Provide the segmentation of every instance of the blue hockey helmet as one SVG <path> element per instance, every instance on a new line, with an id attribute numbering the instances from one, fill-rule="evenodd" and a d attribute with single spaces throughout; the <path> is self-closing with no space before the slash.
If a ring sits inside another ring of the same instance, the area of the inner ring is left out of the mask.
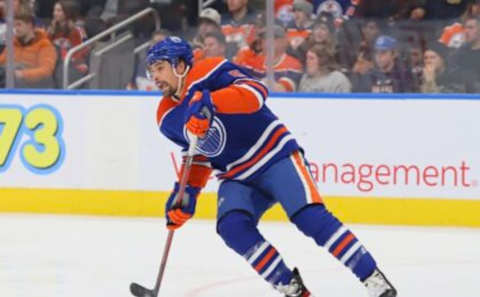
<path id="1" fill-rule="evenodd" d="M 193 54 L 192 49 L 188 42 L 181 38 L 176 36 L 170 36 L 155 44 L 149 49 L 147 54 L 146 61 L 147 65 L 149 66 L 159 61 L 164 60 L 168 61 L 174 68 L 177 65 L 180 59 L 184 61 L 187 65 L 191 67 L 193 62 Z"/>

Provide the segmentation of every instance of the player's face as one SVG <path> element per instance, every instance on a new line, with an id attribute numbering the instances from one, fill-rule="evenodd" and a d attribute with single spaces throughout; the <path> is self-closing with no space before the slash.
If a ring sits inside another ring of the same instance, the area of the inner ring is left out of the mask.
<path id="1" fill-rule="evenodd" d="M 172 67 L 170 63 L 166 61 L 162 60 L 155 63 L 150 66 L 148 70 L 151 78 L 155 83 L 158 88 L 163 92 L 164 96 L 170 96 L 174 95 L 177 90 L 178 84 L 178 79 L 175 75 Z"/>

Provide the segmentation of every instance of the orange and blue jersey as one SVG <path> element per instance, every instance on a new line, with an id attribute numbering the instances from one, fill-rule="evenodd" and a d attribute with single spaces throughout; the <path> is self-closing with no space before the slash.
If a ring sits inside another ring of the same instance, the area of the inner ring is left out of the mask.
<path id="1" fill-rule="evenodd" d="M 189 183 L 193 186 L 204 186 L 212 169 L 219 170 L 218 178 L 225 179 L 247 181 L 262 172 L 275 162 L 290 155 L 299 149 L 298 144 L 287 129 L 270 110 L 265 104 L 268 93 L 267 88 L 259 81 L 252 78 L 240 67 L 222 58 L 207 58 L 195 64 L 186 76 L 184 90 L 179 100 L 169 97 L 163 97 L 157 110 L 157 122 L 162 133 L 185 150 L 188 148 L 188 138 L 184 125 L 184 117 L 190 101 L 196 91 L 209 90 L 215 110 L 211 126 L 205 138 L 199 140 L 197 150 L 200 156 L 196 158 L 197 163 L 192 168 Z"/>

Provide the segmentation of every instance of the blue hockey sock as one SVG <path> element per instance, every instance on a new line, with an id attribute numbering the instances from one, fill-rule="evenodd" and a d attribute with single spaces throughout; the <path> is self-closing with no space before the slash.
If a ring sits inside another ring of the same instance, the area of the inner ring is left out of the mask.
<path id="1" fill-rule="evenodd" d="M 353 233 L 349 230 L 334 216 L 326 209 L 324 205 L 317 204 L 308 206 L 300 211 L 291 218 L 292 222 L 306 235 L 313 238 L 318 245 L 324 247 L 334 256 L 347 267 L 351 269 L 354 274 L 362 281 L 366 279 L 373 272 L 376 267 L 376 262 L 370 254 L 357 239 Z"/>
<path id="2" fill-rule="evenodd" d="M 248 213 L 241 211 L 233 211 L 228 213 L 219 220 L 217 227 L 217 231 L 227 245 L 240 255 L 244 257 L 247 261 L 263 278 L 274 286 L 281 285 L 289 284 L 292 277 L 292 272 L 285 264 L 279 252 L 269 243 L 265 240 L 259 232 L 253 219 Z"/>

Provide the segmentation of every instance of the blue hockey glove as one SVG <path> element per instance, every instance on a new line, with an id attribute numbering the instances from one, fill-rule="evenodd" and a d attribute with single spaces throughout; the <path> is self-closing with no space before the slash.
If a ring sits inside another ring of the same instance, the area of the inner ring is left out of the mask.
<path id="1" fill-rule="evenodd" d="M 214 105 L 213 105 L 209 90 L 204 90 L 201 92 L 195 92 L 190 102 L 189 103 L 189 107 L 186 112 L 184 121 L 188 130 L 193 134 L 201 138 L 205 137 L 207 132 L 210 127 L 214 111 Z"/>
<path id="2" fill-rule="evenodd" d="M 178 195 L 178 192 L 180 187 L 178 182 L 176 182 L 174 188 L 167 201 L 165 209 L 165 213 L 167 222 L 167 228 L 170 230 L 174 230 L 180 227 L 189 219 L 193 216 L 195 211 L 196 205 L 196 201 L 201 189 L 187 185 L 185 190 L 183 202 L 179 205 L 173 205 L 174 201 Z"/>

